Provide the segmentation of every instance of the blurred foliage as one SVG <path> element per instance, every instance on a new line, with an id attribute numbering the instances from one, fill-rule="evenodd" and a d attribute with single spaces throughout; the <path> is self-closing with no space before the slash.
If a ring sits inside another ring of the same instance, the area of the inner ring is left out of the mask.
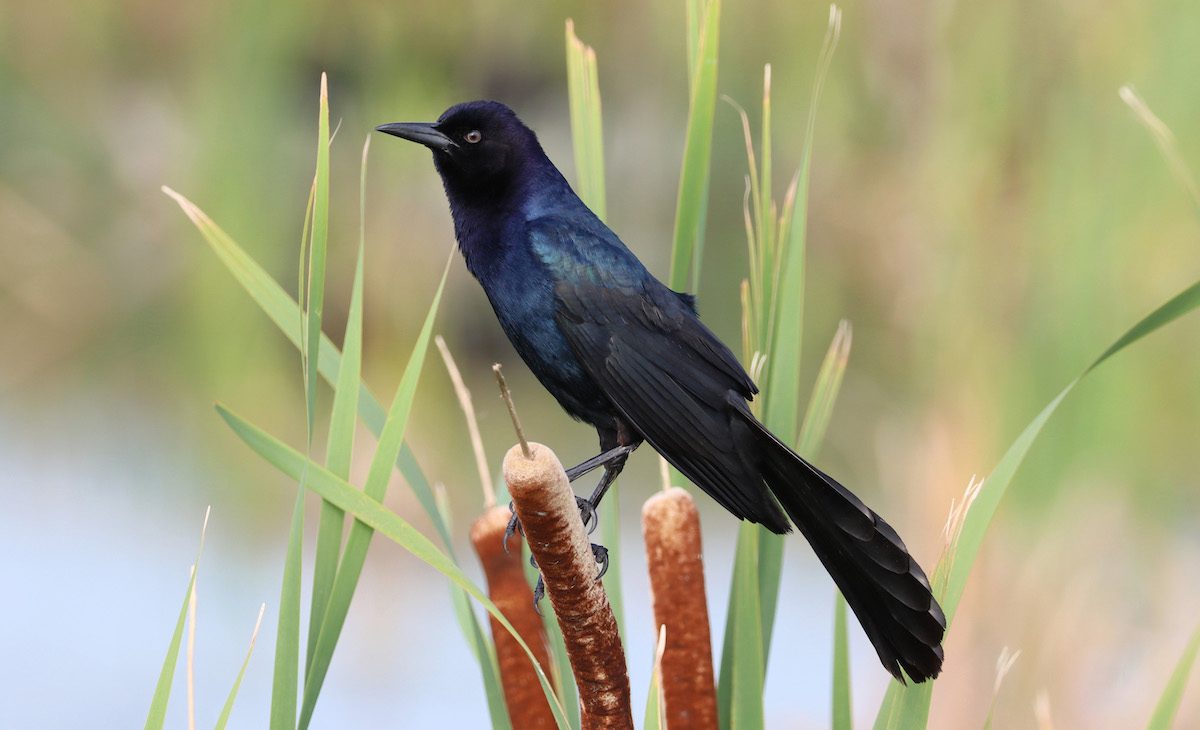
<path id="1" fill-rule="evenodd" d="M 431 119 L 452 102 L 484 96 L 505 100 L 537 130 L 553 159 L 572 174 L 561 22 L 568 16 L 598 52 L 605 107 L 608 221 L 657 274 L 666 276 L 687 100 L 683 2 L 511 3 L 236 2 L 180 3 L 5 0 L 0 15 L 0 399 L 33 444 L 46 443 L 78 400 L 146 413 L 188 468 L 209 474 L 212 491 L 246 503 L 239 519 L 286 514 L 287 494 L 237 486 L 267 470 L 236 449 L 208 406 L 214 398 L 252 404 L 271 430 L 294 444 L 303 441 L 302 384 L 294 356 L 158 191 L 162 183 L 186 191 L 283 282 L 295 281 L 295 246 L 310 181 L 313 79 L 329 72 L 334 126 L 327 330 L 339 341 L 353 272 L 359 144 L 378 122 Z M 855 352 L 821 462 L 898 525 L 918 555 L 931 564 L 946 507 L 972 474 L 987 469 L 1022 427 L 1099 349 L 1200 272 L 1200 231 L 1192 203 L 1116 91 L 1130 82 L 1177 136 L 1184 159 L 1200 169 L 1200 94 L 1192 93 L 1200 13 L 1185 0 L 1093 3 L 928 2 L 847 5 L 840 48 L 825 91 L 812 171 L 807 308 L 809 333 L 823 341 L 844 317 L 855 323 Z M 1112 675 L 1170 666 L 1193 620 L 1200 594 L 1179 577 L 1196 574 L 1200 543 L 1198 324 L 1188 320 L 1117 361 L 1063 406 L 1016 480 L 962 607 L 963 639 L 948 646 L 947 680 L 933 713 L 954 713 L 957 691 L 987 694 L 992 660 L 1005 643 L 1024 649 L 997 709 L 998 722 L 1031 717 L 1031 698 L 1045 688 L 1063 726 L 1130 725 L 1148 716 L 1150 690 L 1136 682 L 1116 689 Z M 369 177 L 364 376 L 381 393 L 395 388 L 452 237 L 442 193 L 425 154 L 403 145 L 380 144 Z M 725 8 L 718 90 L 754 109 L 765 61 L 774 68 L 775 157 L 786 171 L 799 161 L 810 80 L 828 6 L 758 0 Z M 727 342 L 738 342 L 738 282 L 746 275 L 741 217 L 743 150 L 737 115 L 718 105 L 700 311 Z M 410 437 L 429 474 L 451 485 L 452 501 L 466 515 L 479 508 L 470 462 L 448 381 L 430 377 L 418 397 Z M 516 362 L 475 283 L 456 266 L 440 323 L 471 387 L 489 393 L 491 361 Z M 555 434 L 566 461 L 595 449 L 589 429 L 572 426 L 520 367 L 507 368 L 531 434 Z M 630 505 L 653 487 L 653 459 L 635 459 L 623 484 Z M 481 426 L 494 454 L 510 439 L 501 409 L 482 403 Z M 122 488 L 150 495 L 172 487 L 131 477 Z M 814 375 L 821 352 L 808 347 L 802 380 Z M 1041 596 L 1062 589 L 1063 605 L 1047 614 Z M 1179 721 L 1197 718 L 1197 702 L 1185 700 Z M 1063 673 L 1067 656 L 1087 668 Z"/>

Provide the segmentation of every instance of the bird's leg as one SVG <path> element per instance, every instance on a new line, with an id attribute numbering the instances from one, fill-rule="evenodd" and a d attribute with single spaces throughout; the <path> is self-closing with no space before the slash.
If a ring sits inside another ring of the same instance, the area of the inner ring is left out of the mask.
<path id="1" fill-rule="evenodd" d="M 572 482 L 599 467 L 605 467 L 605 477 L 607 484 L 602 479 L 603 489 L 599 488 L 594 492 L 591 499 L 575 498 L 585 525 L 589 534 L 595 529 L 595 513 L 594 509 L 603 493 L 616 475 L 609 476 L 609 465 L 618 459 L 623 460 L 638 447 L 634 445 L 625 445 L 610 449 L 577 465 L 566 470 L 568 481 Z M 508 507 L 513 514 L 506 528 L 503 540 L 504 551 L 508 554 L 508 542 L 512 535 L 519 532 L 523 535 L 519 520 L 516 515 L 511 501 Z"/>
<path id="2" fill-rule="evenodd" d="M 599 467 L 607 467 L 611 463 L 619 459 L 626 457 L 636 449 L 638 445 L 622 445 L 608 450 L 577 465 L 566 470 L 568 481 L 572 482 Z"/>
<path id="3" fill-rule="evenodd" d="M 513 534 L 517 532 L 524 536 L 523 529 L 515 512 L 515 508 L 511 500 L 509 506 L 511 516 L 504 533 L 502 544 L 505 554 L 509 554 L 509 548 L 508 543 Z"/>

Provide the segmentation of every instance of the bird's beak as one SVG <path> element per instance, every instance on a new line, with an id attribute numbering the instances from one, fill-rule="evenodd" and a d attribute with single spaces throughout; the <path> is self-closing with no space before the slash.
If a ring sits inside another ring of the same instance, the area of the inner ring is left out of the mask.
<path id="1" fill-rule="evenodd" d="M 439 131 L 434 123 L 389 123 L 376 127 L 376 131 L 383 132 L 407 140 L 416 142 L 436 151 L 445 151 L 456 145 L 452 139 Z"/>

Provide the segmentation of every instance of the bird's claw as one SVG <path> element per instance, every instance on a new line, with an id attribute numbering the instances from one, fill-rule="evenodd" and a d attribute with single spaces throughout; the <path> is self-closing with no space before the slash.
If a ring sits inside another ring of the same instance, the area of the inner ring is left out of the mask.
<path id="1" fill-rule="evenodd" d="M 505 529 L 502 543 L 505 554 L 509 554 L 509 540 L 514 533 L 519 533 L 523 536 L 524 534 L 523 529 L 519 520 L 515 513 L 515 508 L 510 500 L 509 508 L 512 515 Z"/>
<path id="2" fill-rule="evenodd" d="M 589 499 L 577 496 L 576 500 L 583 524 L 586 530 L 589 535 L 593 533 L 598 525 L 598 514 L 596 508 Z"/>
<path id="3" fill-rule="evenodd" d="M 536 585 L 533 591 L 533 606 L 536 613 L 540 616 L 542 615 L 542 611 L 540 607 L 540 601 L 543 597 L 545 592 L 544 580 L 540 573 L 539 573 Z"/>
<path id="4" fill-rule="evenodd" d="M 601 566 L 596 577 L 597 582 L 603 578 L 609 567 L 609 553 L 607 548 L 601 545 L 595 544 L 591 544 L 592 553 L 597 563 Z"/>

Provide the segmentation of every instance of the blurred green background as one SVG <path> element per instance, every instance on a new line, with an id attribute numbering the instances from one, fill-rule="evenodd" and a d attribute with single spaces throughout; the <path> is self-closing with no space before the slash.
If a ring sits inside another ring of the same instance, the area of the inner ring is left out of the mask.
<path id="1" fill-rule="evenodd" d="M 597 51 L 604 104 L 609 222 L 654 271 L 665 277 L 687 105 L 683 2 L 294 3 L 254 0 L 195 3 L 6 1 L 0 8 L 0 566 L 0 724 L 6 727 L 131 726 L 144 717 L 206 504 L 214 509 L 199 587 L 198 690 L 202 725 L 216 716 L 261 600 L 272 628 L 293 488 L 236 441 L 210 408 L 219 399 L 300 445 L 305 427 L 299 359 L 158 188 L 165 183 L 193 199 L 294 292 L 301 221 L 311 176 L 319 72 L 328 71 L 335 138 L 326 330 L 340 341 L 357 237 L 359 146 L 379 122 L 432 119 L 454 101 L 491 96 L 514 106 L 571 178 L 563 38 L 566 17 Z M 947 508 L 973 474 L 985 475 L 1027 421 L 1120 332 L 1200 274 L 1198 212 L 1116 90 L 1130 82 L 1177 135 L 1183 158 L 1200 166 L 1200 94 L 1195 91 L 1200 12 L 1191 2 L 849 3 L 819 119 L 812 182 L 805 388 L 840 317 L 854 322 L 854 350 L 825 450 L 816 460 L 885 514 L 927 568 L 937 559 Z M 931 727 L 972 727 L 983 721 L 1001 647 L 1022 650 L 997 703 L 997 726 L 1128 727 L 1143 723 L 1200 613 L 1200 323 L 1193 316 L 1122 355 L 1071 395 L 1029 457 L 986 543 L 947 648 L 946 672 L 935 693 Z M 444 581 L 394 547 L 377 540 L 316 718 L 317 727 L 473 725 L 486 717 L 477 670 L 452 622 Z M 380 395 L 392 392 L 453 241 L 444 199 L 426 152 L 382 138 L 373 141 L 368 197 L 365 376 Z M 773 63 L 776 168 L 797 165 L 812 73 L 827 14 L 826 4 L 755 0 L 724 9 L 719 90 L 756 112 L 764 62 Z M 592 429 L 570 423 L 515 359 L 478 287 L 456 262 L 438 323 L 472 386 L 493 462 L 512 439 L 487 366 L 504 361 L 528 431 L 571 463 L 594 453 Z M 832 586 L 798 537 L 789 550 L 766 699 L 770 728 L 827 725 Z M 745 157 L 737 115 L 724 104 L 717 111 L 708 242 L 699 302 L 706 321 L 729 342 L 738 343 L 737 287 L 746 270 L 741 214 Z M 460 539 L 482 505 L 461 417 L 443 369 L 430 358 L 408 436 L 428 475 L 447 485 Z M 638 455 L 622 479 L 630 656 L 636 707 L 644 695 L 654 641 L 637 534 L 639 505 L 658 484 L 656 458 Z M 712 611 L 721 627 L 735 524 L 703 499 Z M 264 725 L 269 692 L 271 636 L 263 636 L 233 720 L 242 728 Z M 887 679 L 856 627 L 852 636 L 857 719 L 869 723 Z M 1193 677 L 1178 727 L 1200 726 L 1200 681 Z M 429 528 L 396 478 L 389 503 L 421 527 Z"/>

